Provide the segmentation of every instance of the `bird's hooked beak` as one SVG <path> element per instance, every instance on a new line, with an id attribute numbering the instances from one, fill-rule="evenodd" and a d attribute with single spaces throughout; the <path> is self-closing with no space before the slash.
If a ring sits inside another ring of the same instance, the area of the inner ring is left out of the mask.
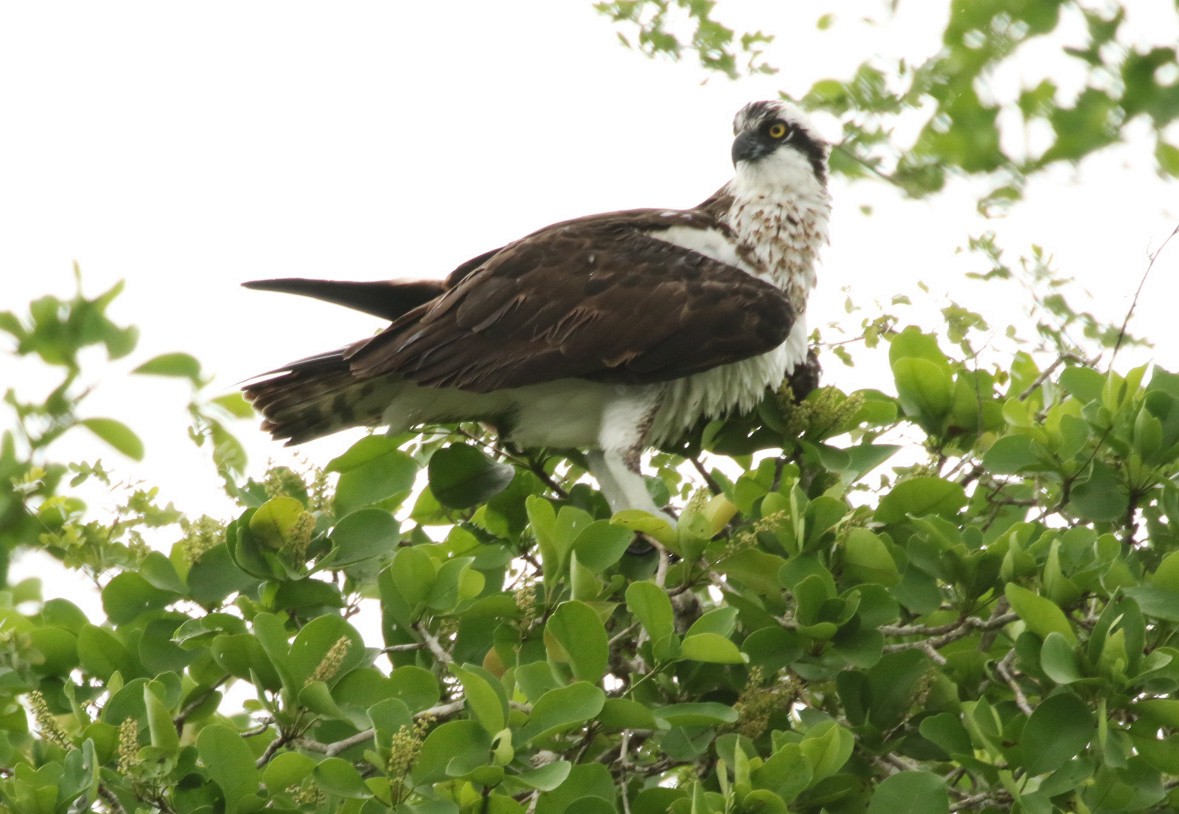
<path id="1" fill-rule="evenodd" d="M 770 152 L 770 147 L 756 129 L 742 131 L 734 140 L 731 153 L 734 166 L 741 161 L 753 161 Z"/>

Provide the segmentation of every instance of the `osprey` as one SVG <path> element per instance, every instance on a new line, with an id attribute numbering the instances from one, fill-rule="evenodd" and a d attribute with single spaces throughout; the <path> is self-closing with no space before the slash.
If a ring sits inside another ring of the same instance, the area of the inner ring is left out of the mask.
<path id="1" fill-rule="evenodd" d="M 805 305 L 815 281 L 815 256 L 826 239 L 830 202 L 826 186 L 826 146 L 799 111 L 781 101 L 746 104 L 735 116 L 731 155 L 736 176 L 694 209 L 640 209 L 599 214 L 554 224 L 463 263 L 443 281 L 404 280 L 360 282 L 284 279 L 245 283 L 250 288 L 301 294 L 354 308 L 392 321 L 382 332 L 335 351 L 291 363 L 244 387 L 245 395 L 265 417 L 263 428 L 293 445 L 353 426 L 385 424 L 397 432 L 416 425 L 476 420 L 492 425 L 504 438 L 523 447 L 584 448 L 590 468 L 612 509 L 636 508 L 658 513 L 639 471 L 643 449 L 675 438 L 699 420 L 753 408 L 768 388 L 780 385 L 807 357 Z"/>

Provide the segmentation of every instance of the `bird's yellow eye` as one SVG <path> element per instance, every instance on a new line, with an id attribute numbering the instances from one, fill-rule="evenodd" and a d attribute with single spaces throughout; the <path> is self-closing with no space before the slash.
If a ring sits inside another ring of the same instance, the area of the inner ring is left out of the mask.
<path id="1" fill-rule="evenodd" d="M 768 133 L 771 138 L 780 139 L 786 135 L 787 131 L 786 125 L 781 122 L 775 122 L 768 128 Z"/>

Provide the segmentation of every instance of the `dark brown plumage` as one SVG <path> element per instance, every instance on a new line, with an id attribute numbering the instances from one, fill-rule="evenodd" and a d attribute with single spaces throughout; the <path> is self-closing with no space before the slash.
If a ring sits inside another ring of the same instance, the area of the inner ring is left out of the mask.
<path id="1" fill-rule="evenodd" d="M 355 345 L 344 354 L 354 375 L 361 378 L 397 373 L 420 384 L 483 392 L 569 378 L 630 383 L 667 381 L 768 351 L 785 340 L 796 317 L 783 291 L 742 271 L 658 238 L 659 232 L 676 225 L 723 229 L 702 215 L 662 217 L 659 210 L 638 210 L 600 215 L 550 226 L 489 256 L 481 265 L 455 280 L 452 274 L 443 293 L 404 314 L 375 338 Z"/>

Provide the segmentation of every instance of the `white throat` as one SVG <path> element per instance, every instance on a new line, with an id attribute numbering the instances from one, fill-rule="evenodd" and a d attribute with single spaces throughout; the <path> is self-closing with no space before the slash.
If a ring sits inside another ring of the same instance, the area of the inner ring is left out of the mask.
<path id="1" fill-rule="evenodd" d="M 773 283 L 787 292 L 800 314 L 804 311 L 807 295 L 816 283 L 815 264 L 820 248 L 827 242 L 830 211 L 830 197 L 825 187 L 816 176 L 807 158 L 796 150 L 783 147 L 755 162 L 739 161 L 735 177 L 727 187 L 734 200 L 726 218 L 736 234 L 741 252 Z"/>

